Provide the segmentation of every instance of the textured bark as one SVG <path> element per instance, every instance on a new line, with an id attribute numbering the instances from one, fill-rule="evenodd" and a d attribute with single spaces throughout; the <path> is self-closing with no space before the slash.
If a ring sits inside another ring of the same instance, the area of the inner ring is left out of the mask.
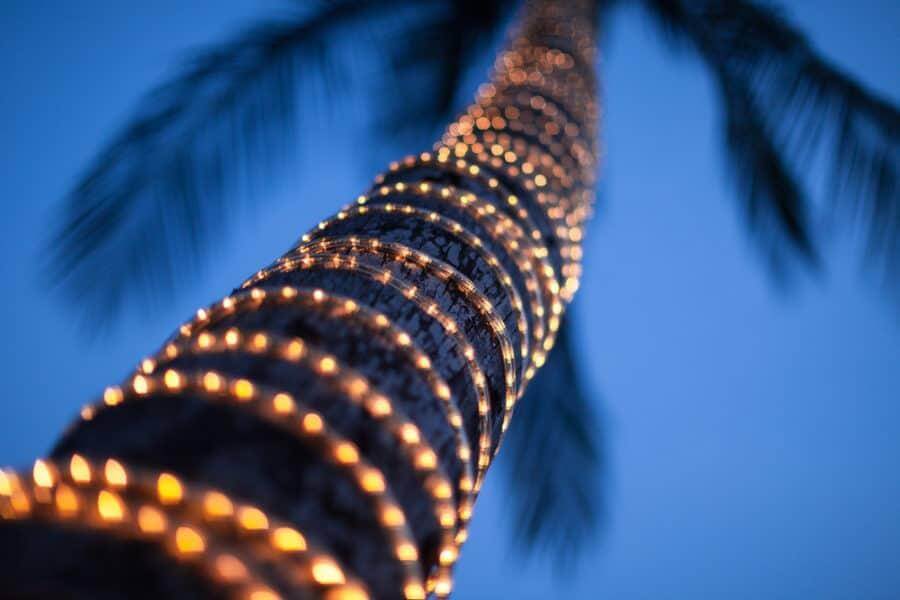
<path id="1" fill-rule="evenodd" d="M 113 387 L 64 434 L 49 460 L 38 463 L 33 472 L 0 477 L 0 590 L 13 597 L 247 597 L 412 598 L 450 593 L 450 575 L 483 474 L 499 446 L 516 401 L 552 346 L 564 303 L 577 288 L 582 223 L 589 214 L 594 165 L 595 109 L 591 15 L 586 3 L 528 2 L 509 47 L 499 58 L 492 82 L 432 151 L 391 166 L 367 195 L 304 237 L 300 246 L 251 278 L 224 301 L 203 310 L 120 387 Z"/>

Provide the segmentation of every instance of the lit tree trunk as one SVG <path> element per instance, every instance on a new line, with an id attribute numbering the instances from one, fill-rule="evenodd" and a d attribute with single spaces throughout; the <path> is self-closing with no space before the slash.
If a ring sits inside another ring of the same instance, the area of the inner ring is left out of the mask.
<path id="1" fill-rule="evenodd" d="M 593 16 L 586 2 L 533 2 L 526 5 L 508 48 L 498 57 L 491 82 L 481 87 L 476 102 L 448 130 L 434 150 L 392 165 L 369 192 L 306 235 L 297 246 L 218 303 L 201 310 L 123 384 L 109 388 L 63 436 L 50 459 L 37 461 L 31 472 L 0 474 L 0 590 L 17 597 L 237 597 L 418 598 L 449 595 L 451 570 L 466 536 L 473 503 L 519 397 L 552 346 L 565 304 L 578 286 L 582 225 L 590 211 L 595 163 L 596 110 L 593 73 Z"/>

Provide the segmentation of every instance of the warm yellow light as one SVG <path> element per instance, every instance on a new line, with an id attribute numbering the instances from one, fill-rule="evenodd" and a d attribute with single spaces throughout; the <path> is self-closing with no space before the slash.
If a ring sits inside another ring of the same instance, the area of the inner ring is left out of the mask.
<path id="1" fill-rule="evenodd" d="M 452 495 L 452 491 L 449 484 L 445 481 L 440 481 L 434 486 L 433 490 L 433 494 L 435 498 L 442 499 L 449 499 Z"/>
<path id="2" fill-rule="evenodd" d="M 335 360 L 331 357 L 323 357 L 319 362 L 319 369 L 321 373 L 326 374 L 331 374 L 335 373 L 337 369 L 337 365 Z"/>
<path id="3" fill-rule="evenodd" d="M 157 491 L 160 501 L 164 504 L 175 504 L 181 501 L 183 496 L 183 488 L 181 483 L 174 475 L 167 473 L 161 473 L 157 480 Z"/>
<path id="4" fill-rule="evenodd" d="M 280 414 L 289 414 L 293 413 L 296 407 L 294 400 L 288 393 L 278 393 L 272 398 L 273 407 L 276 412 Z"/>
<path id="5" fill-rule="evenodd" d="M 439 516 L 439 521 L 442 527 L 453 527 L 456 523 L 456 516 L 453 510 L 448 508 L 440 511 Z"/>
<path id="6" fill-rule="evenodd" d="M 366 469 L 361 477 L 360 483 L 364 490 L 371 493 L 382 492 L 385 490 L 385 483 L 384 479 L 380 473 L 373 469 Z"/>
<path id="7" fill-rule="evenodd" d="M 368 385 L 365 379 L 361 377 L 354 377 L 349 384 L 349 391 L 350 395 L 354 397 L 358 397 L 365 393 L 368 389 Z"/>
<path id="8" fill-rule="evenodd" d="M 316 413 L 308 413 L 303 417 L 302 424 L 305 431 L 312 434 L 322 432 L 324 425 L 322 418 Z"/>
<path id="9" fill-rule="evenodd" d="M 217 373 L 213 372 L 206 372 L 203 377 L 203 385 L 206 390 L 212 392 L 219 392 L 222 388 L 222 379 Z"/>
<path id="10" fill-rule="evenodd" d="M 258 333 L 253 336 L 252 343 L 254 350 L 261 351 L 265 350 L 268 345 L 268 339 L 266 335 L 261 333 Z"/>
<path id="11" fill-rule="evenodd" d="M 197 340 L 197 344 L 200 348 L 204 349 L 208 348 L 213 344 L 214 340 L 213 336 L 207 332 L 203 332 L 198 336 Z"/>
<path id="12" fill-rule="evenodd" d="M 232 515 L 234 510 L 233 505 L 230 499 L 220 492 L 213 491 L 205 493 L 203 502 L 204 510 L 207 516 L 213 518 L 217 518 L 228 517 Z"/>
<path id="13" fill-rule="evenodd" d="M 14 490 L 18 488 L 18 483 L 14 474 L 8 474 L 5 470 L 0 470 L 0 496 L 9 497 L 11 496 Z"/>
<path id="14" fill-rule="evenodd" d="M 80 505 L 79 498 L 73 489 L 64 484 L 60 484 L 55 491 L 55 502 L 58 513 L 63 517 L 68 517 L 72 516 L 78 512 Z"/>
<path id="15" fill-rule="evenodd" d="M 275 592 L 267 588 L 259 588 L 250 592 L 248 599 L 251 600 L 281 600 L 281 596 Z"/>
<path id="16" fill-rule="evenodd" d="M 149 383 L 146 377 L 138 375 L 133 378 L 132 382 L 132 386 L 134 390 L 137 394 L 143 395 L 149 392 Z"/>
<path id="17" fill-rule="evenodd" d="M 164 514 L 156 508 L 145 505 L 140 508 L 137 515 L 137 521 L 139 529 L 143 532 L 149 534 L 159 534 L 165 532 L 167 525 L 167 520 Z"/>
<path id="18" fill-rule="evenodd" d="M 278 527 L 272 533 L 271 540 L 273 545 L 278 549 L 285 552 L 296 552 L 307 550 L 306 540 L 300 532 L 290 527 Z"/>
<path id="19" fill-rule="evenodd" d="M 244 564 L 239 559 L 232 555 L 228 554 L 222 554 L 215 559 L 215 570 L 219 577 L 225 581 L 233 583 L 246 580 L 249 574 Z"/>
<path id="20" fill-rule="evenodd" d="M 249 381 L 245 379 L 239 379 L 233 383 L 233 390 L 234 394 L 238 399 L 243 401 L 251 399 L 255 392 L 253 384 Z"/>
<path id="21" fill-rule="evenodd" d="M 239 509 L 238 514 L 238 519 L 241 526 L 246 530 L 255 531 L 264 530 L 268 528 L 269 524 L 268 519 L 262 511 L 254 507 L 247 506 Z"/>
<path id="22" fill-rule="evenodd" d="M 458 556 L 458 550 L 453 546 L 445 546 L 441 551 L 439 557 L 440 563 L 445 566 L 447 566 L 455 562 Z"/>
<path id="23" fill-rule="evenodd" d="M 413 444 L 419 443 L 421 438 L 418 429 L 415 425 L 411 424 L 404 424 L 401 428 L 401 435 L 403 439 L 406 443 Z"/>
<path id="24" fill-rule="evenodd" d="M 419 452 L 416 456 L 416 466 L 422 469 L 434 469 L 437 464 L 437 457 L 433 451 L 426 449 Z"/>
<path id="25" fill-rule="evenodd" d="M 36 485 L 40 487 L 48 488 L 53 486 L 55 481 L 54 475 L 50 467 L 41 459 L 35 461 L 32 472 L 33 478 Z"/>
<path id="26" fill-rule="evenodd" d="M 336 446 L 334 451 L 335 457 L 341 464 L 355 464 L 359 459 L 359 455 L 357 449 L 351 444 L 347 442 L 341 442 Z"/>
<path id="27" fill-rule="evenodd" d="M 382 511 L 382 521 L 384 525 L 393 527 L 402 525 L 405 521 L 404 515 L 401 509 L 394 505 L 389 505 Z"/>
<path id="28" fill-rule="evenodd" d="M 104 390 L 103 399 L 104 403 L 110 406 L 114 406 L 121 403 L 123 399 L 123 394 L 120 388 L 116 387 L 109 387 Z"/>
<path id="29" fill-rule="evenodd" d="M 414 561 L 418 559 L 418 552 L 413 544 L 406 542 L 398 545 L 396 551 L 397 558 L 402 561 L 409 562 Z"/>
<path id="30" fill-rule="evenodd" d="M 311 572 L 313 577 L 316 582 L 322 585 L 332 585 L 345 583 L 345 577 L 343 572 L 339 566 L 331 559 L 324 557 L 317 557 L 312 561 L 311 568 Z"/>
<path id="31" fill-rule="evenodd" d="M 101 490 L 98 495 L 97 500 L 97 504 L 98 512 L 101 518 L 106 521 L 116 522 L 121 521 L 124 517 L 124 504 L 120 497 L 113 492 L 105 490 Z"/>
<path id="32" fill-rule="evenodd" d="M 297 360 L 303 357 L 305 351 L 305 347 L 302 341 L 298 340 L 292 340 L 288 345 L 286 349 L 286 353 L 287 357 L 291 360 Z"/>
<path id="33" fill-rule="evenodd" d="M 404 595 L 407 600 L 424 600 L 426 596 L 425 595 L 425 591 L 421 584 L 415 583 L 408 583 L 404 588 Z"/>
<path id="34" fill-rule="evenodd" d="M 179 526 L 175 532 L 175 542 L 177 550 L 183 554 L 195 554 L 203 552 L 206 547 L 204 538 L 193 528 L 186 526 Z"/>
<path id="35" fill-rule="evenodd" d="M 234 347 L 238 344 L 240 339 L 240 335 L 238 331 L 234 329 L 229 329 L 225 335 L 225 340 L 226 344 L 230 347 Z"/>
<path id="36" fill-rule="evenodd" d="M 173 390 L 177 390 L 181 388 L 182 382 L 182 378 L 180 374 L 174 370 L 170 369 L 165 372 L 164 377 L 164 383 L 166 387 Z"/>
<path id="37" fill-rule="evenodd" d="M 89 464 L 81 455 L 75 454 L 71 457 L 69 468 L 72 479 L 78 483 L 90 483 L 92 475 Z"/>
<path id="38" fill-rule="evenodd" d="M 325 593 L 324 600 L 369 600 L 368 594 L 362 589 L 356 586 L 350 585 L 344 585 L 340 587 L 330 589 Z"/>
<path id="39" fill-rule="evenodd" d="M 113 459 L 108 459 L 104 466 L 104 474 L 108 484 L 113 487 L 123 487 L 127 485 L 127 475 L 123 466 L 117 461 Z"/>
<path id="40" fill-rule="evenodd" d="M 448 596 L 452 590 L 452 581 L 447 576 L 441 576 L 437 581 L 435 587 L 435 594 L 439 596 L 444 597 Z"/>
<path id="41" fill-rule="evenodd" d="M 385 397 L 381 395 L 378 395 L 371 398 L 368 403 L 369 409 L 375 417 L 383 417 L 391 414 L 392 410 L 390 401 Z"/>

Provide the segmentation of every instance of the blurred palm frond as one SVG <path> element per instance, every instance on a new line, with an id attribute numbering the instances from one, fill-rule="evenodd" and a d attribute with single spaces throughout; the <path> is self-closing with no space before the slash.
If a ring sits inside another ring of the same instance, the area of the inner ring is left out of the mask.
<path id="1" fill-rule="evenodd" d="M 266 21 L 248 28 L 230 40 L 194 53 L 171 78 L 147 93 L 128 122 L 97 155 L 66 198 L 49 245 L 47 271 L 51 281 L 69 296 L 90 325 L 106 325 L 116 316 L 126 298 L 150 303 L 170 293 L 189 276 L 193 275 L 228 221 L 241 185 L 265 180 L 275 165 L 297 146 L 297 97 L 301 81 L 334 87 L 342 73 L 331 52 L 331 36 L 344 27 L 365 28 L 366 17 L 383 9 L 383 2 L 355 0 L 323 4 L 319 10 L 298 18 Z M 267 194 L 254 194 L 260 200 Z"/>
<path id="2" fill-rule="evenodd" d="M 516 416 L 504 442 L 503 459 L 508 517 L 515 549 L 526 554 L 541 550 L 547 551 L 559 568 L 571 569 L 584 546 L 593 540 L 605 514 L 603 484 L 606 480 L 602 428 L 597 413 L 596 402 L 585 393 L 583 380 L 576 369 L 574 343 L 571 330 L 571 317 L 567 316 L 562 323 L 555 347 L 549 354 L 547 362 L 537 374 L 516 408 Z"/>
<path id="3" fill-rule="evenodd" d="M 900 190 L 896 184 L 900 158 L 900 110 L 819 55 L 807 38 L 773 7 L 744 0 L 640 0 L 669 40 L 696 51 L 715 77 L 722 102 L 725 154 L 737 185 L 747 223 L 777 272 L 784 273 L 791 258 L 798 257 L 809 266 L 818 266 L 819 245 L 815 228 L 822 222 L 801 181 L 817 152 L 830 158 L 829 192 L 832 209 L 840 213 L 849 228 L 859 224 L 867 229 L 867 259 L 882 264 L 888 281 L 900 285 Z"/>

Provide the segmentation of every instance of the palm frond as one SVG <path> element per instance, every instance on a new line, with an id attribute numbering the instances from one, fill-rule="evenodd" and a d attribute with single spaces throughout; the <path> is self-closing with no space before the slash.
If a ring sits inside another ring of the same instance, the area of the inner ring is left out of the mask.
<path id="1" fill-rule="evenodd" d="M 556 345 L 519 403 L 503 447 L 504 480 L 512 537 L 516 551 L 527 554 L 540 550 L 548 552 L 558 567 L 569 568 L 589 540 L 593 539 L 605 513 L 603 489 L 604 463 L 601 428 L 593 402 L 586 394 L 576 368 L 570 321 L 568 316 L 562 323 Z"/>
<path id="2" fill-rule="evenodd" d="M 726 150 L 742 195 L 749 224 L 777 265 L 784 265 L 788 249 L 811 265 L 817 264 L 814 208 L 796 175 L 806 170 L 817 151 L 831 155 L 830 195 L 835 212 L 851 226 L 859 223 L 867 229 L 868 259 L 883 263 L 889 277 L 900 275 L 900 192 L 896 183 L 900 160 L 900 111 L 819 55 L 804 35 L 773 8 L 745 0 L 687 2 L 683 0 L 641 0 L 669 38 L 695 49 L 716 76 L 723 102 Z"/>
<path id="3" fill-rule="evenodd" d="M 47 271 L 51 279 L 95 323 L 110 320 L 125 298 L 153 303 L 197 271 L 197 267 L 227 222 L 241 184 L 262 180 L 296 144 L 297 97 L 301 81 L 326 83 L 340 68 L 330 50 L 329 37 L 346 25 L 360 26 L 371 13 L 383 9 L 383 3 L 352 0 L 328 3 L 302 15 L 256 24 L 223 44 L 199 51 L 183 63 L 174 76 L 145 95 L 130 120 L 99 153 L 65 199 L 55 233 L 49 242 Z M 266 194 L 253 194 L 261 200 Z"/>

